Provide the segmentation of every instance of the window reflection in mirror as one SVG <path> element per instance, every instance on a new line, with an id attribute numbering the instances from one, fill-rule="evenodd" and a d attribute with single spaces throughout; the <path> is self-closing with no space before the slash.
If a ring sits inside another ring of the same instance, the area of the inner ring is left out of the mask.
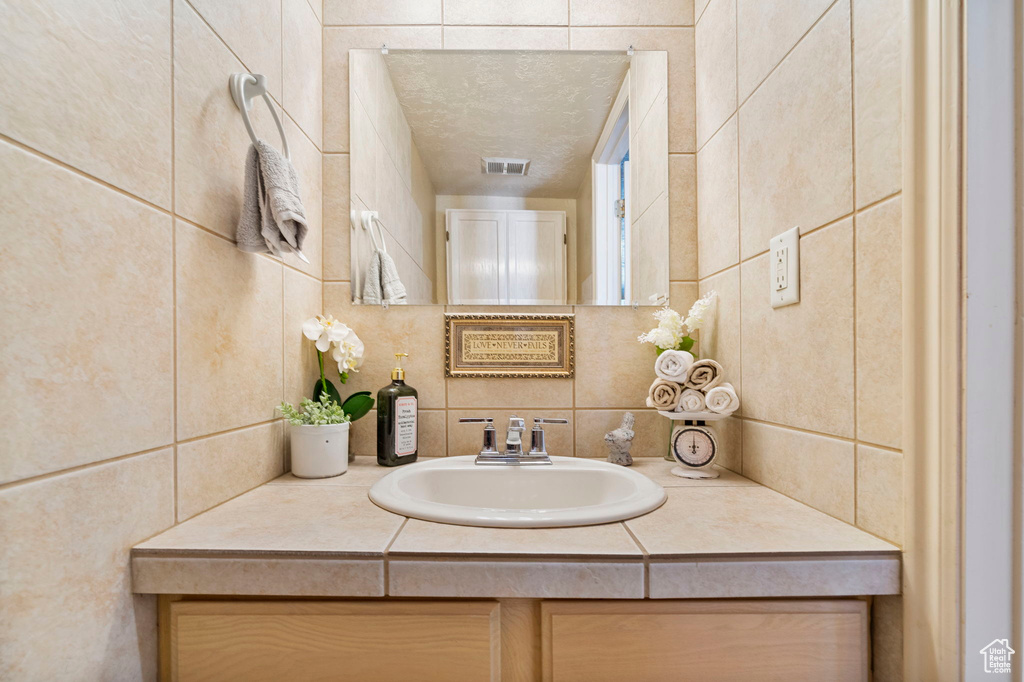
<path id="1" fill-rule="evenodd" d="M 667 300 L 669 285 L 667 58 L 665 52 L 514 51 L 351 50 L 350 57 L 350 190 L 353 299 L 361 303 L 480 305 L 651 305 L 653 300 Z"/>

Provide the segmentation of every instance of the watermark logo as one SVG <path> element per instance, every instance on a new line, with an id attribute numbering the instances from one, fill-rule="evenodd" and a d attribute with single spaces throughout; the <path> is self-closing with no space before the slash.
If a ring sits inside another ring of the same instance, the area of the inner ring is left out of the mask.
<path id="1" fill-rule="evenodd" d="M 1008 639 L 995 639 L 979 651 L 984 658 L 984 673 L 1006 674 L 1010 674 L 1012 665 L 1011 661 L 1013 653 L 1017 653 L 1009 646 Z"/>

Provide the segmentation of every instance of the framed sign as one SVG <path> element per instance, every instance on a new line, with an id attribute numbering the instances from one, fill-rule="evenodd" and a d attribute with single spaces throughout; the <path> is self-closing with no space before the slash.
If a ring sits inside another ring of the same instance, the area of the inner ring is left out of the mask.
<path id="1" fill-rule="evenodd" d="M 446 328 L 446 377 L 470 377 L 571 378 L 574 373 L 574 314 L 454 314 L 445 314 Z"/>

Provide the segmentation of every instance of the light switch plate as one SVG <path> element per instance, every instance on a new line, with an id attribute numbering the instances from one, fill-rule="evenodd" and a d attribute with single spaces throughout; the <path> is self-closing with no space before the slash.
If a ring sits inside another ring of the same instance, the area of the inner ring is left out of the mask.
<path id="1" fill-rule="evenodd" d="M 799 288 L 799 227 L 794 227 L 772 238 L 770 242 L 769 259 L 769 272 L 770 298 L 772 307 L 777 308 L 799 302 L 800 297 Z"/>

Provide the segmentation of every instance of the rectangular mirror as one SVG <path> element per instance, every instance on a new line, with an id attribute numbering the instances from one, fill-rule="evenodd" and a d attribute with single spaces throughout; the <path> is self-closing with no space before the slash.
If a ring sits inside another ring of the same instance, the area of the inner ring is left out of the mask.
<path id="1" fill-rule="evenodd" d="M 668 301 L 669 267 L 667 60 L 666 52 L 380 50 L 349 51 L 351 246 L 353 298 L 356 303 L 479 305 L 654 305 Z"/>

